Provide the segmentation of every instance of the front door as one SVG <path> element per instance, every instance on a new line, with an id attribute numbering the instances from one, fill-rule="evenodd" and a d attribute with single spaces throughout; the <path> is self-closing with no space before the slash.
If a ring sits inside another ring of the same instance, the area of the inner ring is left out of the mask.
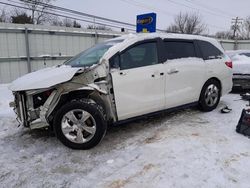
<path id="1" fill-rule="evenodd" d="M 116 70 L 111 73 L 114 91 L 115 100 L 118 118 L 118 120 L 122 120 L 161 110 L 165 108 L 165 82 L 164 65 L 158 61 L 157 43 L 156 41 L 146 42 L 140 43 L 129 48 L 120 54 L 120 70 Z"/>

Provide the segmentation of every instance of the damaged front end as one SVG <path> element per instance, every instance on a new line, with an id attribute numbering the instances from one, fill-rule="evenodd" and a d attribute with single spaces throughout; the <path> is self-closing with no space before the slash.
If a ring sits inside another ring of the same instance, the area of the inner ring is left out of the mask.
<path id="1" fill-rule="evenodd" d="M 57 111 L 65 104 L 73 100 L 87 100 L 88 103 L 95 103 L 102 109 L 104 117 L 107 121 L 116 121 L 117 119 L 115 104 L 111 78 L 109 71 L 109 59 L 113 54 L 117 52 L 115 45 L 122 42 L 123 39 L 113 39 L 96 45 L 80 53 L 60 66 L 46 68 L 26 75 L 14 81 L 10 86 L 10 90 L 12 90 L 15 97 L 15 102 L 9 105 L 14 106 L 20 124 L 26 127 L 35 128 L 47 127 L 52 124 Z M 113 46 L 113 50 L 109 51 Z"/>
<path id="2" fill-rule="evenodd" d="M 49 126 L 49 122 L 47 121 L 45 116 L 41 115 L 46 113 L 44 107 L 47 101 L 47 103 L 54 97 L 57 91 L 55 89 L 51 89 L 49 90 L 45 90 L 25 91 L 21 91 L 13 92 L 14 97 L 15 101 L 11 103 L 10 102 L 10 106 L 14 108 L 15 113 L 16 113 L 19 124 L 25 127 L 36 128 L 46 127 Z"/>
<path id="3" fill-rule="evenodd" d="M 19 126 L 22 125 L 25 127 L 29 127 L 29 122 L 26 120 L 28 119 L 27 116 L 27 111 L 25 101 L 25 96 L 24 92 L 13 92 L 14 98 L 14 102 L 12 102 L 8 105 L 13 108 L 14 111 L 17 116 L 16 118 L 19 124 Z"/>
<path id="4" fill-rule="evenodd" d="M 104 59 L 100 64 L 84 69 L 79 69 L 72 78 L 68 81 L 52 86 L 48 88 L 40 89 L 33 89 L 25 91 L 14 91 L 13 93 L 15 97 L 15 102 L 10 104 L 14 109 L 17 115 L 18 122 L 25 127 L 33 129 L 48 127 L 53 123 L 53 118 L 56 112 L 61 106 L 70 101 L 75 99 L 76 100 L 82 98 L 90 100 L 91 102 L 98 103 L 103 109 L 108 120 L 116 121 L 116 115 L 115 111 L 114 98 L 112 91 L 111 79 L 108 73 L 107 61 L 106 63 Z"/>

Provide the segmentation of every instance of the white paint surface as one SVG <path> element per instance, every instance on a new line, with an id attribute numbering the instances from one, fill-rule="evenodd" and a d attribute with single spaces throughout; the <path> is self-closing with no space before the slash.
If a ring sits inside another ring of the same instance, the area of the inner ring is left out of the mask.
<path id="1" fill-rule="evenodd" d="M 158 64 L 154 65 L 148 66 L 118 71 L 112 73 L 112 80 L 114 89 L 114 93 L 118 118 L 120 120 L 122 120 L 141 115 L 156 111 L 159 111 L 165 109 L 165 75 L 161 76 L 160 73 L 163 72 L 164 74 L 164 64 Z M 154 75 L 154 77 L 151 76 Z"/>
<path id="2" fill-rule="evenodd" d="M 70 66 L 62 66 L 58 67 L 51 67 L 39 70 L 40 71 L 33 72 L 25 75 L 12 82 L 12 83 L 9 88 L 13 91 L 19 91 L 26 90 L 39 89 L 48 88 L 57 84 L 59 84 L 65 82 L 69 80 L 74 76 L 77 71 L 81 69 L 82 68 L 73 68 Z"/>
<path id="3" fill-rule="evenodd" d="M 202 88 L 204 84 L 210 77 L 206 73 L 205 63 L 203 59 L 199 58 L 182 58 L 180 59 L 170 60 L 165 62 L 164 67 L 166 78 L 165 88 L 166 88 L 165 94 L 166 96 L 166 108 L 176 107 L 177 106 L 187 104 L 193 102 L 198 102 L 199 98 Z M 174 71 L 177 73 L 170 73 Z"/>

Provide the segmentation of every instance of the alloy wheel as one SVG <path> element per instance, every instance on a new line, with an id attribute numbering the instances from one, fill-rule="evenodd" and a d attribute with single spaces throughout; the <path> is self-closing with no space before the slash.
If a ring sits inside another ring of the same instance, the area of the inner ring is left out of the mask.
<path id="1" fill-rule="evenodd" d="M 214 84 L 210 84 L 207 88 L 205 92 L 205 99 L 206 105 L 210 107 L 214 106 L 217 102 L 219 98 L 219 91 L 218 87 Z"/>
<path id="2" fill-rule="evenodd" d="M 61 123 L 62 132 L 66 138 L 72 142 L 76 143 L 81 144 L 85 143 L 91 140 L 94 136 L 96 132 L 96 124 L 95 120 L 91 114 L 81 109 L 75 109 L 66 113 L 63 117 Z"/>

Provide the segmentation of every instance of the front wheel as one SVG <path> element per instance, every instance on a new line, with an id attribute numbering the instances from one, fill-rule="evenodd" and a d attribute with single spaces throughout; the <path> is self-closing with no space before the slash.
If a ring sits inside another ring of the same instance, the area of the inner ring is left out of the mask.
<path id="1" fill-rule="evenodd" d="M 220 84 L 218 81 L 214 80 L 210 80 L 206 82 L 202 89 L 200 96 L 199 102 L 199 106 L 201 110 L 206 112 L 214 110 L 217 106 L 220 100 L 220 96 L 221 90 Z"/>
<path id="2" fill-rule="evenodd" d="M 101 141 L 104 136 L 106 132 L 107 126 L 106 122 L 104 119 L 103 114 L 98 105 L 84 101 L 71 101 L 63 106 L 56 114 L 54 120 L 54 127 L 55 133 L 58 139 L 65 145 L 73 149 L 89 149 L 97 145 Z"/>

